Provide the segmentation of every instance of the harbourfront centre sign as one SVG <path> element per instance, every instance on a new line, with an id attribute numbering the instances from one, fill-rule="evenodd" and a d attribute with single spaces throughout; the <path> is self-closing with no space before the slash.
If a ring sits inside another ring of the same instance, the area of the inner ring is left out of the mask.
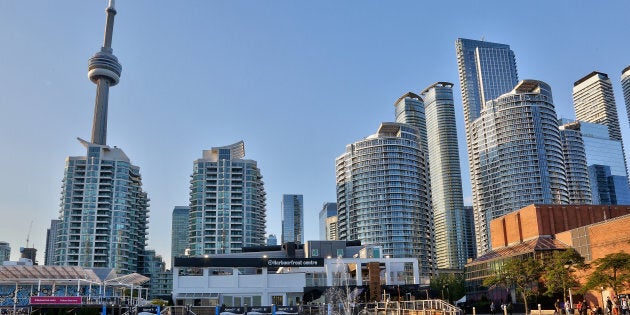
<path id="1" fill-rule="evenodd" d="M 228 258 L 196 257 L 174 257 L 174 267 L 268 267 L 272 268 L 285 267 L 324 267 L 324 258 Z"/>

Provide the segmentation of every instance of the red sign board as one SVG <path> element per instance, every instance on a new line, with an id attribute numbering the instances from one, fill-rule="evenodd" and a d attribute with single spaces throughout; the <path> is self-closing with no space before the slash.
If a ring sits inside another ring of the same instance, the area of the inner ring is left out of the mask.
<path id="1" fill-rule="evenodd" d="M 30 299 L 30 304 L 82 304 L 82 296 L 31 296 Z"/>

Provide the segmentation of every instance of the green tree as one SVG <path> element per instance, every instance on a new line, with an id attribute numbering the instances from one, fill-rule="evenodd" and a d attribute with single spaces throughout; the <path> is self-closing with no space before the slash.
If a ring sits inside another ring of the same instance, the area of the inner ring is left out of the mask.
<path id="1" fill-rule="evenodd" d="M 528 306 L 527 302 L 529 297 L 534 295 L 536 293 L 532 290 L 537 284 L 543 272 L 543 267 L 540 261 L 531 256 L 525 257 L 513 257 L 506 260 L 501 268 L 496 274 L 484 279 L 483 285 L 488 287 L 497 286 L 501 286 L 507 288 L 514 288 L 517 294 L 522 297 L 525 307 L 525 313 L 528 314 Z"/>
<path id="2" fill-rule="evenodd" d="M 579 270 L 583 270 L 589 267 L 584 263 L 584 259 L 574 248 L 570 248 L 562 251 L 555 251 L 551 257 L 545 261 L 544 276 L 543 276 L 546 289 L 545 294 L 549 296 L 562 292 L 563 296 L 563 301 L 566 300 L 567 289 L 578 287 L 580 284 L 579 280 L 575 273 Z"/>
<path id="3" fill-rule="evenodd" d="M 463 273 L 440 273 L 430 279 L 430 287 L 433 291 L 438 292 L 442 292 L 443 298 L 451 303 L 455 300 L 460 298 L 465 295 L 465 278 Z"/>
<path id="4" fill-rule="evenodd" d="M 587 281 L 582 291 L 593 289 L 600 287 L 611 287 L 617 294 L 622 287 L 630 285 L 630 254 L 623 252 L 609 254 L 592 262 L 594 269 L 593 273 L 587 278 Z"/>

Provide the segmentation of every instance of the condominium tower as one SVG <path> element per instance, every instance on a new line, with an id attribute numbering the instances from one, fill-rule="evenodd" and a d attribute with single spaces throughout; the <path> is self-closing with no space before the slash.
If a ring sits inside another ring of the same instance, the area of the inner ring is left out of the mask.
<path id="1" fill-rule="evenodd" d="M 171 229 L 171 264 L 172 266 L 175 257 L 186 255 L 186 251 L 188 248 L 189 223 L 189 219 L 190 207 L 186 206 L 175 206 L 172 212 Z"/>
<path id="2" fill-rule="evenodd" d="M 490 249 L 489 224 L 491 220 L 533 203 L 552 204 L 569 204 L 569 198 L 562 143 L 550 87 L 544 82 L 533 80 L 523 80 L 512 91 L 486 103 L 478 118 L 470 125 L 471 143 L 471 179 L 473 186 L 473 206 L 475 210 L 476 236 L 478 254 L 485 253 Z"/>
<path id="3" fill-rule="evenodd" d="M 104 42 L 102 48 L 88 62 L 88 76 L 97 86 L 91 142 L 79 139 L 87 152 L 86 156 L 67 157 L 62 187 L 61 204 L 53 264 L 65 266 L 98 267 L 112 268 L 121 274 L 136 272 L 139 267 L 138 257 L 143 254 L 146 245 L 148 210 L 148 196 L 143 190 L 139 167 L 135 166 L 120 148 L 106 146 L 107 119 L 109 87 L 118 84 L 122 68 L 117 59 L 112 53 L 111 45 L 114 19 L 116 12 L 112 0 L 106 10 L 107 15 Z"/>
<path id="4" fill-rule="evenodd" d="M 10 261 L 11 253 L 11 248 L 9 243 L 4 241 L 0 241 L 0 264 L 5 261 Z"/>
<path id="5" fill-rule="evenodd" d="M 266 198 L 262 176 L 256 161 L 244 159 L 245 151 L 243 140 L 231 145 L 204 150 L 202 158 L 194 161 L 193 172 L 191 176 L 189 235 L 188 240 L 190 248 L 190 255 L 218 254 L 241 252 L 241 247 L 260 246 L 265 245 L 266 213 Z"/>
<path id="6" fill-rule="evenodd" d="M 565 166 L 565 173 L 567 177 L 567 181 L 569 193 L 569 199 L 571 204 L 592 204 L 593 200 L 591 190 L 584 138 L 582 135 L 579 122 L 570 122 L 560 119 L 560 124 L 559 128 L 563 147 L 563 151 Z"/>
<path id="7" fill-rule="evenodd" d="M 628 120 L 630 121 L 630 66 L 627 67 L 623 69 L 621 79 L 623 93 L 626 107 L 626 111 L 628 116 Z"/>
<path id="8" fill-rule="evenodd" d="M 292 242 L 300 244 L 304 244 L 304 210 L 303 195 L 299 194 L 284 194 L 282 199 L 281 206 L 282 231 L 281 238 L 282 245 L 287 242 Z"/>
<path id="9" fill-rule="evenodd" d="M 463 201 L 462 184 L 453 96 L 452 83 L 444 82 L 438 82 L 426 88 L 421 94 L 423 98 L 426 118 L 426 128 L 431 186 L 431 196 L 435 228 L 435 237 L 437 260 L 437 267 L 441 269 L 462 269 L 466 263 L 468 258 L 475 258 L 467 256 L 471 246 L 470 239 L 465 238 L 465 213 Z"/>
<path id="10" fill-rule="evenodd" d="M 613 90 L 611 81 L 607 74 L 594 71 L 574 83 L 573 92 L 573 102 L 577 120 L 587 122 L 601 124 L 607 126 L 610 139 L 617 140 L 622 140 L 621 132 Z"/>
<path id="11" fill-rule="evenodd" d="M 360 240 L 363 245 L 379 245 L 383 247 L 383 254 L 395 257 L 415 257 L 421 262 L 420 271 L 421 276 L 430 275 L 435 268 L 435 253 L 433 236 L 433 220 L 431 210 L 429 190 L 429 175 L 424 151 L 421 146 L 420 131 L 415 127 L 408 124 L 387 122 L 381 124 L 376 134 L 346 146 L 346 151 L 336 159 L 338 226 L 339 240 Z"/>

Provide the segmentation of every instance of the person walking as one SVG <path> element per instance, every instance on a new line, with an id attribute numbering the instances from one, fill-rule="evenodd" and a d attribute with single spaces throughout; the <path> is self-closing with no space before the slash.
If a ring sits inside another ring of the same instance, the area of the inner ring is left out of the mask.
<path id="1" fill-rule="evenodd" d="M 612 310 L 613 304 L 609 296 L 606 301 L 606 309 L 607 307 L 606 311 L 608 315 L 610 315 L 612 314 Z"/>
<path id="2" fill-rule="evenodd" d="M 493 315 L 495 315 L 496 308 L 493 300 L 490 305 L 490 313 Z"/>
<path id="3" fill-rule="evenodd" d="M 561 304 L 559 299 L 558 298 L 554 304 L 555 311 L 554 315 L 561 315 Z"/>
<path id="4" fill-rule="evenodd" d="M 564 304 L 565 314 L 568 315 L 572 315 L 572 307 L 571 303 L 569 299 L 567 299 Z"/>
<path id="5" fill-rule="evenodd" d="M 588 306 L 588 302 L 584 299 L 581 303 L 580 307 L 579 308 L 580 315 L 587 315 Z"/>

